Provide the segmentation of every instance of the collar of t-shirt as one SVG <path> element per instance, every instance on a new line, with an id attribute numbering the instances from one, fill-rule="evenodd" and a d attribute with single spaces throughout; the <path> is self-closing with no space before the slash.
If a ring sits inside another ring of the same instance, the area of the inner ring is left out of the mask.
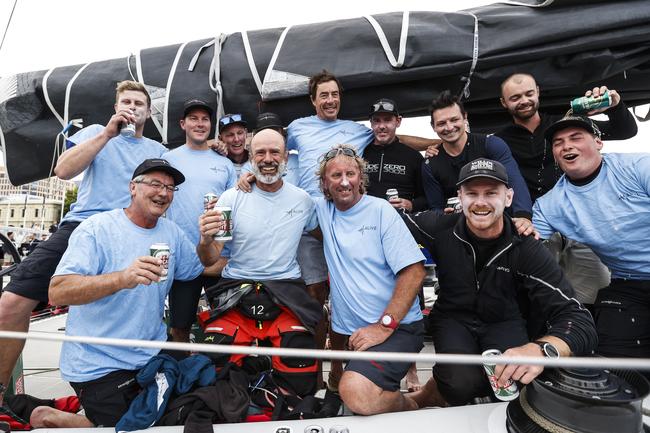
<path id="1" fill-rule="evenodd" d="M 567 176 L 567 178 L 571 184 L 578 186 L 583 186 L 588 184 L 594 180 L 599 174 L 601 170 L 603 163 L 602 159 L 601 162 L 598 167 L 593 173 L 586 177 L 581 179 L 575 179 L 577 180 L 572 179 Z"/>

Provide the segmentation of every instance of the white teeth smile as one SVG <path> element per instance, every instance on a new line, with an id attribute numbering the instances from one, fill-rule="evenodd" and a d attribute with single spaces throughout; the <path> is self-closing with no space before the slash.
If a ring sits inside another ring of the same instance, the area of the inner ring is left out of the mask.
<path id="1" fill-rule="evenodd" d="M 569 154 L 564 155 L 563 159 L 568 160 L 570 161 L 575 159 L 579 155 L 571 153 Z"/>
<path id="2" fill-rule="evenodd" d="M 474 214 L 480 216 L 486 216 L 491 212 L 489 211 L 475 211 L 477 210 L 473 211 Z"/>

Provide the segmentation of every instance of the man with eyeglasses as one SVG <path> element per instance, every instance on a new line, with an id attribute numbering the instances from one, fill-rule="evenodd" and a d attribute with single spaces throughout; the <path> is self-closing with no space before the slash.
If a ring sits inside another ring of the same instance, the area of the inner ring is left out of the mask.
<path id="1" fill-rule="evenodd" d="M 174 198 L 174 193 L 185 180 L 183 174 L 162 158 L 144 160 L 133 172 L 131 180 L 128 184 L 131 200 L 125 209 L 120 208 L 94 215 L 82 222 L 71 236 L 69 245 L 52 278 L 49 289 L 50 298 L 55 304 L 70 305 L 66 326 L 66 335 L 156 341 L 165 341 L 167 337 L 166 324 L 162 321 L 165 301 L 173 280 L 192 280 L 202 273 L 203 267 L 199 261 L 193 244 L 177 224 L 162 217 Z M 140 391 L 136 377 L 139 371 L 160 349 L 125 346 L 124 347 L 65 342 L 61 349 L 60 369 L 62 378 L 70 383 L 80 399 L 86 415 L 69 414 L 49 407 L 39 407 L 30 416 L 34 427 L 76 427 L 115 426 Z M 152 244 L 167 244 L 170 253 L 167 261 L 150 256 Z"/>
<path id="2" fill-rule="evenodd" d="M 0 330 L 26 332 L 29 327 L 30 314 L 39 302 L 48 302 L 48 288 L 51 277 L 68 244 L 68 239 L 80 222 L 97 213 L 113 209 L 126 207 L 129 203 L 128 181 L 135 167 L 145 159 L 159 157 L 168 150 L 158 142 L 143 137 L 145 122 L 150 116 L 151 99 L 144 85 L 131 81 L 122 81 L 116 87 L 115 112 L 106 125 L 90 125 L 68 138 L 67 143 L 70 147 L 59 157 L 54 172 L 61 179 L 72 179 L 83 172 L 84 176 L 79 186 L 77 200 L 63 218 L 58 230 L 32 254 L 28 256 L 12 274 L 11 280 L 0 299 Z M 4 340 L 0 346 L 0 403 L 8 380 L 24 344 L 24 340 Z M 120 132 L 128 124 L 135 125 L 135 134 L 126 136 Z"/>
<path id="3" fill-rule="evenodd" d="M 226 190 L 234 186 L 237 179 L 233 163 L 227 158 L 210 149 L 207 142 L 211 129 L 213 111 L 211 106 L 202 100 L 190 99 L 184 105 L 184 114 L 179 124 L 186 134 L 185 144 L 165 154 L 164 158 L 184 173 L 187 181 L 181 186 L 167 212 L 166 217 L 177 223 L 184 231 L 193 244 L 198 244 L 199 236 L 197 221 L 199 216 L 204 210 L 204 195 L 211 192 L 219 196 Z M 170 321 L 171 333 L 174 341 L 188 342 L 192 325 L 196 319 L 197 308 L 202 289 L 216 284 L 217 278 L 203 275 L 191 281 L 174 281 L 169 295 Z"/>
<path id="4" fill-rule="evenodd" d="M 531 225 L 532 213 L 532 205 L 526 184 L 506 143 L 498 137 L 467 132 L 467 114 L 461 101 L 447 90 L 443 92 L 433 100 L 430 113 L 432 128 L 442 140 L 438 155 L 426 159 L 422 167 L 422 174 L 425 192 L 431 209 L 441 213 L 454 212 L 453 208 L 447 207 L 447 199 L 458 196 L 456 184 L 461 167 L 469 162 L 478 158 L 487 158 L 498 161 L 506 167 L 514 193 L 512 205 L 512 213 L 516 227 L 526 228 Z"/>
<path id="5" fill-rule="evenodd" d="M 221 279 L 216 287 L 208 292 L 212 311 L 201 315 L 201 323 L 205 330 L 205 341 L 220 344 L 250 345 L 253 341 L 268 342 L 274 347 L 314 349 L 313 332 L 322 315 L 321 305 L 307 293 L 297 260 L 298 246 L 303 231 L 316 233 L 318 223 L 314 210 L 314 203 L 302 189 L 283 181 L 282 176 L 286 165 L 287 155 L 284 138 L 279 132 L 266 128 L 257 133 L 251 141 L 250 155 L 251 167 L 256 179 L 251 194 L 230 188 L 219 199 L 216 205 L 231 207 L 232 240 L 224 242 L 213 239 L 213 235 L 223 228 L 224 216 L 220 210 L 212 210 L 200 216 L 200 239 L 198 253 L 204 265 L 223 269 Z M 281 386 L 302 397 L 313 394 L 317 388 L 317 362 L 313 359 L 272 356 L 273 379 Z M 245 367 L 250 360 L 243 355 L 215 354 L 211 358 L 219 369 L 229 361 Z"/>
<path id="6" fill-rule="evenodd" d="M 424 330 L 420 308 L 417 298 L 425 273 L 423 265 L 424 258 L 401 217 L 387 201 L 365 194 L 366 183 L 365 162 L 351 145 L 338 145 L 322 156 L 319 168 L 319 178 L 324 197 L 316 200 L 316 209 L 323 238 L 331 285 L 332 329 L 339 334 L 348 336 L 348 347 L 356 351 L 399 352 L 417 353 L 422 349 Z M 410 368 L 410 362 L 354 361 L 348 363 L 340 379 L 339 390 L 343 402 L 355 413 L 366 415 L 417 409 L 416 402 L 400 393 L 400 382 Z"/>
<path id="7" fill-rule="evenodd" d="M 398 191 L 398 198 L 389 199 L 392 207 L 404 209 L 408 212 L 427 209 L 427 202 L 423 189 L 421 175 L 422 155 L 417 151 L 401 143 L 396 134 L 402 119 L 394 101 L 383 97 L 372 105 L 370 111 L 370 125 L 374 135 L 374 141 L 363 151 L 363 156 L 367 163 L 367 172 L 369 179 L 368 194 L 375 197 L 386 198 L 386 190 L 393 188 Z"/>
<path id="8" fill-rule="evenodd" d="M 242 168 L 249 159 L 249 155 L 246 146 L 247 132 L 247 123 L 243 118 L 241 114 L 226 114 L 220 118 L 218 124 L 219 140 L 226 145 L 226 154 L 233 164 L 235 168 L 236 174 L 239 178 Z"/>

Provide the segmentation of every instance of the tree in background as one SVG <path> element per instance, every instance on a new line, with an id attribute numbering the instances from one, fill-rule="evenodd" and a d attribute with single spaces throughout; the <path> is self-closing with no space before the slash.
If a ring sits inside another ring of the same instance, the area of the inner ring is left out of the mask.
<path id="1" fill-rule="evenodd" d="M 71 204 L 75 202 L 77 199 L 77 194 L 78 188 L 75 186 L 73 189 L 66 191 L 63 210 L 62 218 L 65 216 L 70 209 Z"/>

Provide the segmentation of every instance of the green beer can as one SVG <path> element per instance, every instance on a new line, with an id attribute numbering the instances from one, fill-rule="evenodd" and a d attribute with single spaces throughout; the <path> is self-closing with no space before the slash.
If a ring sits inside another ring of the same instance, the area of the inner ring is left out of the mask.
<path id="1" fill-rule="evenodd" d="M 495 395 L 499 400 L 506 401 L 512 400 L 518 397 L 519 393 L 517 383 L 511 379 L 507 383 L 505 387 L 499 387 L 495 373 L 496 364 L 486 363 L 483 366 L 492 388 Z M 490 349 L 483 352 L 481 356 L 496 356 L 503 355 L 501 351 L 497 349 Z"/>
<path id="2" fill-rule="evenodd" d="M 224 221 L 224 227 L 212 236 L 214 240 L 223 242 L 227 241 L 232 240 L 232 224 L 231 215 L 232 211 L 231 207 L 227 206 L 215 206 L 214 209 L 219 211 L 223 215 Z"/>
<path id="3" fill-rule="evenodd" d="M 159 281 L 162 282 L 166 281 L 168 277 L 168 271 L 170 251 L 169 245 L 165 243 L 156 243 L 150 246 L 150 256 L 161 259 L 163 271 Z"/>
<path id="4" fill-rule="evenodd" d="M 577 115 L 584 114 L 590 111 L 611 106 L 611 96 L 608 90 L 601 95 L 597 97 L 591 96 L 585 96 L 578 98 L 573 99 L 570 103 L 572 112 Z"/>

